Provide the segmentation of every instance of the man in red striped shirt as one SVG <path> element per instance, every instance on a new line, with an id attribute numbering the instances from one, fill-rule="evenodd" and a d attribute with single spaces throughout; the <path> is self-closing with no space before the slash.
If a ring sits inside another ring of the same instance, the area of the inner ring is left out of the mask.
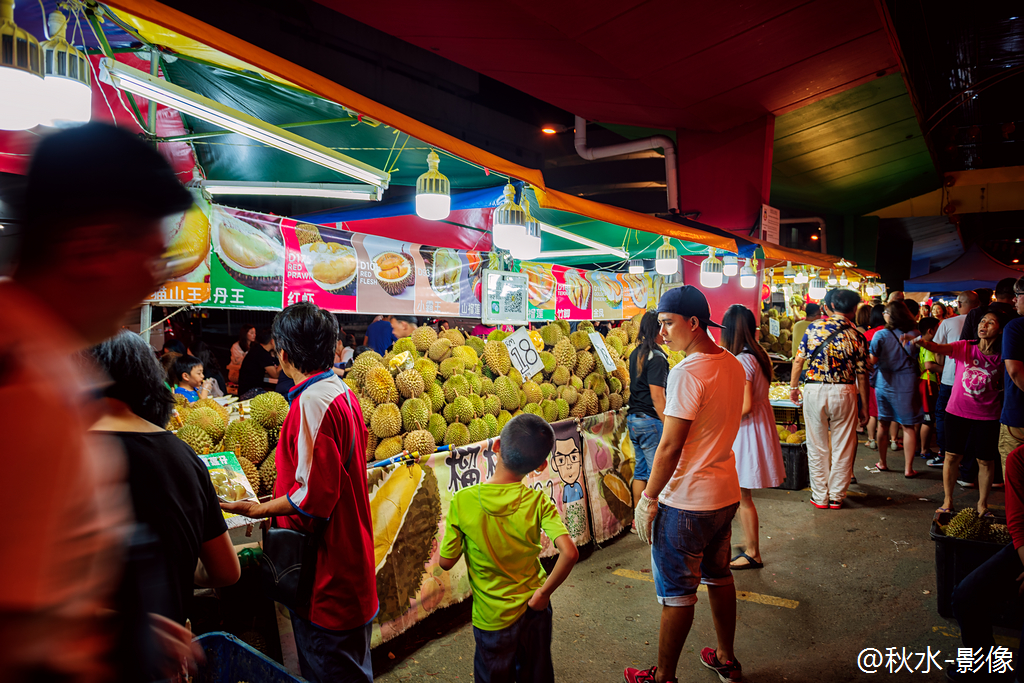
<path id="1" fill-rule="evenodd" d="M 279 516 L 279 525 L 312 534 L 317 523 L 326 524 L 323 542 L 318 553 L 314 586 L 308 620 L 292 613 L 292 621 L 303 678 L 317 682 L 373 682 L 369 647 L 372 622 L 378 611 L 372 525 L 367 488 L 365 448 L 367 436 L 358 400 L 344 382 L 332 372 L 338 326 L 333 314 L 305 301 L 285 308 L 274 320 L 273 337 L 282 369 L 296 384 L 287 397 L 292 406 L 283 425 L 275 456 L 276 469 L 275 498 L 265 503 L 241 502 L 221 505 L 226 509 L 252 518 Z"/>

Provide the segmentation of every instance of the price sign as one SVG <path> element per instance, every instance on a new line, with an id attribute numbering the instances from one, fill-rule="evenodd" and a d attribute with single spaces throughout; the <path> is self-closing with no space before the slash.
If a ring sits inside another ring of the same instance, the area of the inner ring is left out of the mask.
<path id="1" fill-rule="evenodd" d="M 588 335 L 604 367 L 607 372 L 612 372 L 616 370 L 616 365 L 608 351 L 604 341 L 600 334 L 596 332 L 592 332 Z"/>
<path id="2" fill-rule="evenodd" d="M 509 352 L 512 364 L 520 373 L 524 379 L 528 379 L 543 369 L 543 363 L 536 348 L 525 327 L 524 326 L 503 340 Z"/>
<path id="3" fill-rule="evenodd" d="M 780 324 L 777 318 L 769 318 L 769 331 L 772 336 L 778 337 L 780 333 Z"/>

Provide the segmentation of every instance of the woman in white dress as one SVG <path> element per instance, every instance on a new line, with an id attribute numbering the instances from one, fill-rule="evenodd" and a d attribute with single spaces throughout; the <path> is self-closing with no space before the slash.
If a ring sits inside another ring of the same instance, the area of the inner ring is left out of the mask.
<path id="1" fill-rule="evenodd" d="M 753 313 L 743 305 L 735 304 L 728 309 L 723 318 L 721 345 L 736 356 L 745 369 L 746 377 L 741 423 L 733 448 L 741 491 L 739 517 L 746 545 L 745 550 L 732 559 L 731 568 L 735 570 L 763 568 L 759 546 L 758 516 L 752 497 L 752 490 L 778 486 L 785 478 L 785 468 L 772 408 L 769 402 L 769 390 L 773 367 L 767 354 L 755 339 L 756 324 Z"/>

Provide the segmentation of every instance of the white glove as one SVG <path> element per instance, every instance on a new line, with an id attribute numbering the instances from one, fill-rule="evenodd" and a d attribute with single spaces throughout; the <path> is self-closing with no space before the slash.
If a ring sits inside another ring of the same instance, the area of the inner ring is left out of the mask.
<path id="1" fill-rule="evenodd" d="M 635 522 L 637 534 L 641 540 L 649 545 L 653 543 L 652 533 L 652 528 L 654 520 L 658 513 L 658 501 L 647 496 L 646 492 L 643 492 L 635 510 Z"/>

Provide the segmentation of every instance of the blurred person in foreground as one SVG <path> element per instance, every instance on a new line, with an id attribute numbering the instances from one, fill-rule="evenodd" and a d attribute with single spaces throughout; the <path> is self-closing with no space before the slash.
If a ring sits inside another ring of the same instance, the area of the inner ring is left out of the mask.
<path id="1" fill-rule="evenodd" d="M 194 584 L 207 587 L 221 587 L 235 583 L 240 576 L 239 562 L 229 535 L 207 467 L 189 446 L 161 426 L 168 424 L 175 402 L 163 385 L 163 372 L 150 347 L 139 335 L 128 331 L 122 332 L 92 348 L 88 355 L 112 382 L 102 390 L 106 413 L 90 428 L 94 434 L 117 439 L 127 456 L 128 480 L 136 521 L 147 525 L 156 535 L 161 545 L 169 600 L 163 615 L 183 625 L 190 612 Z"/>
<path id="2" fill-rule="evenodd" d="M 123 460 L 117 452 L 87 438 L 87 429 L 100 414 L 92 392 L 98 382 L 87 378 L 72 356 L 114 334 L 125 315 L 161 284 L 165 270 L 162 219 L 191 207 L 192 199 L 161 155 L 135 136 L 104 124 L 89 124 L 42 139 L 29 168 L 22 211 L 25 229 L 13 280 L 0 282 L 0 307 L 6 321 L 0 328 L 0 421 L 6 443 L 0 457 L 6 482 L 31 490 L 31 503 L 9 506 L 5 513 L 4 562 L 0 563 L 0 680 L 82 682 L 117 680 L 125 652 L 116 653 L 119 614 L 112 612 L 120 578 L 124 537 L 130 518 Z M 191 652 L 188 631 L 162 618 L 160 636 L 178 660 Z M 97 192 L 92 183 L 66 183 L 68 169 L 87 167 L 94 176 L 117 180 L 117 198 Z"/>
<path id="3" fill-rule="evenodd" d="M 302 676 L 312 682 L 373 682 L 370 645 L 372 622 L 378 611 L 373 530 L 367 487 L 365 447 L 367 435 L 358 398 L 332 370 L 339 330 L 334 315 L 306 301 L 289 306 L 274 318 L 273 337 L 283 372 L 296 383 L 288 396 L 291 408 L 283 425 L 274 457 L 277 471 L 273 500 L 263 503 L 244 501 L 220 504 L 223 509 L 252 518 L 278 517 L 280 526 L 311 534 L 319 527 L 323 535 L 318 552 L 308 620 L 293 613 L 291 618 Z"/>

